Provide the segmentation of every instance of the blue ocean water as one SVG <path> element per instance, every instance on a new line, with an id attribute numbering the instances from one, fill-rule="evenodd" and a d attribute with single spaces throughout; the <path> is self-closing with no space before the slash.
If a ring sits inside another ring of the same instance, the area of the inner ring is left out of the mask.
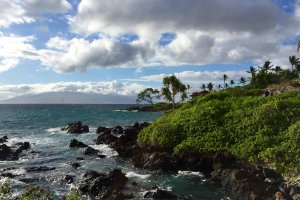
<path id="1" fill-rule="evenodd" d="M 66 185 L 61 181 L 65 175 L 74 175 L 78 181 L 82 173 L 88 170 L 96 170 L 102 172 L 108 172 L 115 168 L 119 168 L 124 172 L 129 179 L 134 181 L 143 186 L 152 186 L 156 185 L 165 189 L 171 190 L 175 193 L 188 196 L 191 195 L 193 199 L 204 200 L 212 200 L 229 199 L 220 187 L 212 183 L 206 181 L 199 173 L 187 172 L 181 172 L 178 174 L 161 174 L 138 169 L 119 158 L 116 152 L 105 145 L 94 145 L 93 140 L 97 138 L 96 129 L 99 126 L 113 127 L 118 125 L 125 126 L 131 125 L 136 122 L 152 121 L 162 115 L 162 113 L 156 112 L 123 112 L 121 111 L 131 105 L 0 105 L 0 137 L 5 135 L 9 137 L 9 144 L 18 141 L 29 141 L 31 145 L 29 152 L 23 154 L 20 160 L 16 161 L 0 161 L 0 170 L 11 168 L 11 170 L 5 171 L 18 175 L 14 178 L 9 180 L 13 187 L 15 193 L 21 192 L 27 185 L 19 180 L 24 179 L 32 179 L 33 183 L 48 188 L 59 197 L 77 185 Z M 75 161 L 76 157 L 84 157 L 83 153 L 84 149 L 72 149 L 68 147 L 71 139 L 74 138 L 83 142 L 102 152 L 108 157 L 104 159 L 96 159 L 92 157 L 86 157 L 77 170 L 69 165 Z M 74 121 L 81 121 L 90 127 L 90 133 L 79 135 L 67 134 L 59 129 Z M 38 166 L 56 167 L 56 170 L 37 173 L 26 173 L 24 168 L 31 167 L 40 167 Z M 2 178 L 0 182 L 8 181 Z"/>

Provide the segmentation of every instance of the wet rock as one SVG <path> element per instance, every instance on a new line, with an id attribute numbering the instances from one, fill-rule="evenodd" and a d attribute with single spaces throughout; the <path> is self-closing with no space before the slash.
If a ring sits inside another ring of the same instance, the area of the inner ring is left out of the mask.
<path id="1" fill-rule="evenodd" d="M 47 171 L 51 171 L 56 169 L 56 167 L 41 166 L 37 167 L 31 167 L 25 168 L 26 172 L 34 172 L 34 173 Z"/>
<path id="2" fill-rule="evenodd" d="M 0 143 L 4 143 L 7 142 L 8 138 L 7 136 L 2 136 L 4 137 L 0 138 Z"/>
<path id="3" fill-rule="evenodd" d="M 111 134 L 111 130 L 106 130 L 103 134 L 99 135 L 97 139 L 95 141 L 94 140 L 95 144 L 99 145 L 100 144 L 110 144 L 118 140 L 118 137 L 115 136 Z"/>
<path id="4" fill-rule="evenodd" d="M 80 163 L 76 162 L 72 162 L 74 163 L 71 163 L 71 166 L 75 168 L 76 168 L 80 167 Z"/>
<path id="5" fill-rule="evenodd" d="M 106 131 L 106 130 L 110 130 L 111 129 L 101 126 L 99 126 L 96 131 L 97 134 L 100 134 Z"/>
<path id="6" fill-rule="evenodd" d="M 81 121 L 77 121 L 79 122 L 70 123 L 66 126 L 68 127 L 61 128 L 61 130 L 66 131 L 68 131 L 66 132 L 72 134 L 79 133 L 77 134 L 85 133 L 89 132 L 89 127 L 86 125 L 82 125 Z"/>
<path id="7" fill-rule="evenodd" d="M 95 198 L 104 199 L 112 199 L 110 200 L 124 199 L 124 197 L 122 193 L 122 190 L 127 182 L 128 179 L 126 178 L 125 174 L 121 172 L 121 170 L 116 169 L 109 173 L 110 174 L 105 174 L 94 171 L 88 171 L 84 174 L 80 183 L 79 184 L 79 189 L 83 194 L 87 194 Z"/>
<path id="8" fill-rule="evenodd" d="M 26 150 L 30 149 L 30 143 L 28 142 L 20 142 L 16 144 L 20 147 L 16 150 L 17 155 L 18 154 L 20 153 L 24 150 Z"/>
<path id="9" fill-rule="evenodd" d="M 91 147 L 89 147 L 85 150 L 84 155 L 94 156 L 98 156 L 96 155 L 100 154 L 100 151 L 97 150 Z"/>
<path id="10" fill-rule="evenodd" d="M 2 144 L 1 146 L 0 144 L 0 159 L 1 161 L 8 160 L 16 160 L 18 159 L 14 152 L 12 151 L 10 147 L 9 148 L 6 144 Z"/>
<path id="11" fill-rule="evenodd" d="M 73 175 L 66 175 L 64 178 L 64 182 L 67 182 L 65 183 L 70 184 L 74 182 L 75 178 L 75 176 Z"/>
<path id="12" fill-rule="evenodd" d="M 135 156 L 132 160 L 133 163 L 135 167 L 146 169 L 153 171 L 173 172 L 176 172 L 177 170 L 176 162 L 175 158 L 171 155 L 167 153 L 155 152 L 151 152 L 153 153 L 145 153 Z"/>
<path id="13" fill-rule="evenodd" d="M 113 128 L 112 131 L 113 134 L 123 134 L 123 128 L 121 126 L 117 126 Z"/>
<path id="14" fill-rule="evenodd" d="M 39 181 L 39 178 L 20 178 L 22 179 L 17 179 L 20 181 L 27 184 L 31 184 Z"/>
<path id="15" fill-rule="evenodd" d="M 98 154 L 97 157 L 102 159 L 105 158 L 106 158 L 106 156 L 101 154 Z"/>
<path id="16" fill-rule="evenodd" d="M 1 173 L 0 176 L 4 177 L 13 178 L 17 176 L 17 175 L 10 173 L 12 172 L 7 172 L 5 173 Z"/>
<path id="17" fill-rule="evenodd" d="M 220 170 L 228 168 L 230 168 L 231 165 L 235 163 L 235 158 L 231 153 L 227 152 L 220 152 L 216 153 L 213 157 L 213 169 L 216 170 Z"/>
<path id="18" fill-rule="evenodd" d="M 233 199 L 241 200 L 248 199 L 262 200 L 269 199 L 274 199 L 274 194 L 278 191 L 279 185 L 274 183 L 270 184 L 271 183 L 266 182 L 263 176 L 257 170 L 250 167 L 249 168 L 245 167 L 246 168 L 234 169 L 226 169 L 222 171 L 220 179 L 222 185 L 225 190 L 231 195 Z"/>
<path id="19" fill-rule="evenodd" d="M 163 200 L 167 199 L 178 200 L 188 200 L 192 198 L 185 197 L 181 197 L 168 191 L 157 188 L 154 189 L 145 193 L 144 198 L 148 198 L 156 200 Z"/>
<path id="20" fill-rule="evenodd" d="M 82 142 L 75 140 L 77 139 L 72 139 L 69 145 L 69 147 L 73 147 L 84 148 L 89 146 L 87 145 Z"/>
<path id="21" fill-rule="evenodd" d="M 80 161 L 85 160 L 83 157 L 76 157 L 76 160 Z"/>

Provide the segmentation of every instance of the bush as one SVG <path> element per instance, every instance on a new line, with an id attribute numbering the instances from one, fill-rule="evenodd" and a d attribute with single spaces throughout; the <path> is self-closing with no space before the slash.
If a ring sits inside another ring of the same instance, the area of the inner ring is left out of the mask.
<path id="1" fill-rule="evenodd" d="M 264 163 L 271 164 L 283 172 L 288 172 L 290 168 L 285 166 L 294 166 L 295 162 L 300 166 L 300 142 L 295 141 L 291 142 L 292 138 L 300 138 L 298 128 L 300 123 L 297 124 L 300 119 L 300 93 L 287 93 L 269 97 L 263 97 L 260 95 L 261 90 L 253 90 L 243 91 L 243 87 L 209 94 L 203 97 L 199 97 L 192 102 L 188 103 L 177 110 L 169 112 L 159 119 L 154 122 L 140 133 L 138 142 L 142 144 L 153 143 L 157 143 L 165 147 L 172 148 L 174 152 L 179 153 L 183 151 L 209 151 L 228 150 L 240 159 L 258 163 Z M 286 151 L 290 151 L 293 153 L 277 158 Z M 294 158 L 296 153 L 299 155 L 299 160 Z M 287 145 L 295 145 L 291 147 Z M 236 92 L 241 90 L 241 93 Z M 291 159 L 294 159 L 292 163 Z"/>

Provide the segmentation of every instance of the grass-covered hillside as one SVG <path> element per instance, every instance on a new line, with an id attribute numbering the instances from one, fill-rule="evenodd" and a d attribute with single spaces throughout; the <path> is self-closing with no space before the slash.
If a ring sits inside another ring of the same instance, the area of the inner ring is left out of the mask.
<path id="1" fill-rule="evenodd" d="M 228 150 L 241 160 L 245 160 L 256 163 L 274 166 L 278 170 L 283 173 L 300 172 L 300 92 L 294 92 L 284 93 L 268 97 L 263 97 L 263 90 L 259 89 L 250 90 L 243 87 L 239 87 L 232 89 L 228 89 L 218 92 L 213 92 L 206 96 L 197 98 L 185 104 L 177 110 L 166 112 L 164 116 L 155 121 L 147 128 L 143 130 L 139 136 L 138 140 L 141 145 L 146 144 L 158 144 L 164 147 L 171 149 L 176 153 L 184 151 L 190 152 Z"/>

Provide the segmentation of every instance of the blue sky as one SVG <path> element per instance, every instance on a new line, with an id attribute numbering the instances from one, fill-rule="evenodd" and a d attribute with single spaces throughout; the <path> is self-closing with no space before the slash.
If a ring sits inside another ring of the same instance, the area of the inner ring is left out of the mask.
<path id="1" fill-rule="evenodd" d="M 274 64 L 289 68 L 288 55 L 297 55 L 296 44 L 300 34 L 298 29 L 300 20 L 298 1 L 294 0 L 255 0 L 251 1 L 235 0 L 229 0 L 225 3 L 215 0 L 208 1 L 196 0 L 155 0 L 151 1 L 143 0 L 79 0 L 75 1 L 59 0 L 46 1 L 40 0 L 2 0 L 0 6 L 5 9 L 0 15 L 0 63 L 0 100 L 24 94 L 54 91 L 65 91 L 76 86 L 80 91 L 109 94 L 132 95 L 147 87 L 161 87 L 161 77 L 175 73 L 185 83 L 189 83 L 196 92 L 202 83 L 214 82 L 218 83 L 220 76 L 225 73 L 231 75 L 231 79 L 238 80 L 241 76 L 247 77 L 246 70 L 251 66 L 256 66 L 270 59 Z M 97 86 L 96 90 L 93 84 Z"/>

